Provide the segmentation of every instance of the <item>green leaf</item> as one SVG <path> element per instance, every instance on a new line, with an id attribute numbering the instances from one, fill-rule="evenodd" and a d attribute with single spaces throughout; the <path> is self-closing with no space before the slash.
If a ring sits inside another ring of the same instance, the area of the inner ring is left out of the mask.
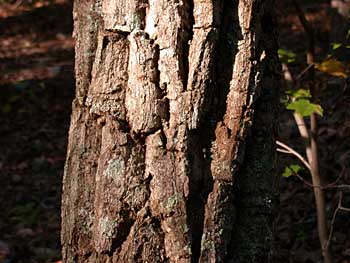
<path id="1" fill-rule="evenodd" d="M 282 176 L 287 178 L 293 175 L 293 174 L 290 168 L 288 167 L 286 167 L 282 175 Z"/>
<path id="2" fill-rule="evenodd" d="M 290 90 L 286 92 L 286 94 L 295 99 L 307 98 L 311 98 L 312 97 L 310 93 L 310 90 L 306 89 L 299 89 L 297 90 Z"/>
<path id="3" fill-rule="evenodd" d="M 342 43 L 331 43 L 331 46 L 333 50 L 335 50 L 341 47 L 342 45 Z"/>
<path id="4" fill-rule="evenodd" d="M 304 169 L 298 165 L 292 165 L 285 167 L 285 169 L 282 175 L 282 176 L 287 178 L 294 175 L 298 174 L 299 170 L 300 171 Z"/>
<path id="5" fill-rule="evenodd" d="M 299 99 L 295 101 L 294 101 L 287 105 L 287 109 L 292 110 L 304 117 L 310 116 L 312 113 L 316 113 L 321 116 L 323 116 L 323 110 L 321 106 L 317 104 L 312 103 L 307 99 Z"/>
<path id="6" fill-rule="evenodd" d="M 284 49 L 278 49 L 278 53 L 280 60 L 284 63 L 288 63 L 286 64 L 294 62 L 297 56 L 295 53 Z"/>
<path id="7" fill-rule="evenodd" d="M 295 173 L 297 173 L 301 170 L 303 170 L 303 168 L 301 166 L 297 165 L 293 164 L 295 165 L 291 165 L 289 166 L 291 170 Z"/>

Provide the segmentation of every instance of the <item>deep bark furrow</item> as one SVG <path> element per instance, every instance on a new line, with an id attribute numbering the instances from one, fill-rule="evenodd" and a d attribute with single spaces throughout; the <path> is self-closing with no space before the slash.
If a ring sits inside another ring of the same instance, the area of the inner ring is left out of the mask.
<path id="1" fill-rule="evenodd" d="M 234 197 L 233 186 L 235 182 L 235 175 L 244 158 L 244 141 L 252 123 L 253 111 L 253 102 L 256 98 L 260 84 L 260 62 L 255 53 L 259 41 L 260 29 L 254 26 L 259 19 L 259 10 L 252 11 L 255 7 L 253 2 L 240 1 L 238 7 L 238 19 L 243 38 L 238 44 L 238 50 L 234 62 L 233 71 L 227 96 L 226 111 L 222 122 L 218 122 L 215 132 L 216 137 L 212 148 L 213 158 L 211 165 L 211 169 L 214 181 L 213 191 L 209 195 L 206 207 L 204 228 L 202 240 L 202 249 L 201 262 L 224 262 L 227 254 L 227 250 L 231 239 L 231 234 L 235 216 L 234 205 Z M 215 241 L 210 245 L 206 245 L 208 240 Z M 247 16 L 247 13 L 252 15 Z"/>
<path id="2" fill-rule="evenodd" d="M 280 75 L 280 65 L 278 61 L 277 48 L 276 18 L 273 9 L 269 8 L 275 1 L 267 1 L 262 5 L 257 3 L 255 6 L 260 15 L 254 26 L 258 27 L 258 32 L 260 32 L 260 36 L 255 44 L 256 56 L 260 65 L 259 70 L 261 73 L 260 85 L 256 98 L 253 98 L 254 106 L 254 121 L 251 130 L 251 134 L 246 141 L 245 146 L 246 157 L 243 164 L 242 168 L 236 175 L 235 195 L 236 201 L 236 209 L 237 217 L 232 234 L 232 241 L 230 245 L 230 250 L 225 262 L 235 263 L 268 262 L 272 262 L 271 250 L 272 236 L 272 229 L 273 213 L 276 202 L 276 177 L 268 176 L 276 173 L 275 161 L 274 136 L 276 133 L 277 110 L 275 106 L 278 104 L 278 90 Z"/>
<path id="3" fill-rule="evenodd" d="M 160 72 L 159 81 L 159 87 L 166 89 L 166 97 L 169 101 L 169 123 L 167 124 L 170 137 L 176 137 L 175 131 L 177 126 L 185 121 L 186 115 L 182 107 L 183 103 L 182 92 L 186 89 L 184 81 L 184 76 L 188 74 L 184 72 L 185 68 L 183 62 L 187 60 L 184 56 L 184 51 L 188 45 L 188 42 L 191 36 L 191 26 L 190 19 L 191 15 L 189 13 L 191 7 L 187 1 L 178 1 L 174 0 L 168 1 L 150 0 L 147 13 L 145 31 L 159 46 L 160 53 L 159 54 L 158 68 Z M 176 148 L 175 145 L 169 146 L 171 148 Z"/>
<path id="4" fill-rule="evenodd" d="M 188 59 L 189 63 L 188 70 L 188 77 L 186 91 L 188 91 L 184 94 L 185 100 L 184 106 L 186 107 L 187 115 L 187 124 L 189 129 L 195 129 L 207 119 L 208 119 L 207 112 L 208 113 L 212 103 L 212 96 L 215 85 L 214 81 L 216 76 L 214 74 L 216 61 L 214 61 L 216 53 L 217 44 L 219 37 L 218 27 L 220 27 L 220 11 L 222 7 L 221 1 L 214 2 L 209 0 L 205 1 L 193 0 L 193 16 L 194 22 L 192 32 L 193 30 L 193 36 L 190 43 Z"/>
<path id="5" fill-rule="evenodd" d="M 146 140 L 147 149 L 146 154 L 146 173 L 152 174 L 151 189 L 150 204 L 152 215 L 160 219 L 162 229 L 165 235 L 164 239 L 166 252 L 166 256 L 173 262 L 191 262 L 191 250 L 190 239 L 188 231 L 185 199 L 188 194 L 186 188 L 187 181 L 186 170 L 186 160 L 184 154 L 179 151 L 174 152 L 166 150 L 165 145 L 163 145 L 162 134 L 158 131 L 156 134 L 148 136 Z"/>
<path id="6" fill-rule="evenodd" d="M 187 4 L 187 8 L 183 21 L 185 21 L 184 26 L 185 30 L 187 34 L 185 38 L 181 41 L 183 41 L 182 56 L 181 54 L 182 59 L 181 64 L 182 77 L 184 89 L 184 91 L 186 91 L 188 86 L 187 86 L 189 75 L 189 70 L 190 58 L 189 56 L 191 43 L 194 34 L 193 29 L 195 21 L 194 18 L 194 1 L 192 0 L 188 0 Z"/>
<path id="7" fill-rule="evenodd" d="M 147 204 L 143 209 L 139 211 L 136 221 L 132 228 L 128 237 L 119 250 L 114 253 L 112 262 L 134 263 L 135 262 L 150 262 L 148 263 L 157 262 L 162 262 L 166 263 L 169 261 L 165 256 L 164 245 L 164 234 L 160 228 L 160 224 L 159 220 L 150 217 L 149 205 Z"/>
<path id="8" fill-rule="evenodd" d="M 192 240 L 192 262 L 197 262 L 200 255 L 204 216 L 204 204 L 208 194 L 212 187 L 211 182 L 209 152 L 213 131 L 213 127 L 208 126 L 207 121 L 214 118 L 209 112 L 213 107 L 213 91 L 215 87 L 215 60 L 217 44 L 219 38 L 219 34 L 218 30 L 220 18 L 221 1 L 216 2 L 210 1 L 203 1 L 193 0 L 193 36 L 190 43 L 188 58 L 189 63 L 188 70 L 187 88 L 183 95 L 184 99 L 184 105 L 187 114 L 186 121 L 188 132 L 187 139 L 188 149 L 187 153 L 188 165 L 188 180 L 189 195 L 187 199 L 187 204 L 188 224 Z"/>
<path id="9" fill-rule="evenodd" d="M 186 2 L 177 4 L 173 1 L 163 2 L 162 10 L 154 4 L 158 1 L 150 1 L 146 30 L 159 46 L 160 50 L 158 65 L 160 73 L 160 87 L 164 87 L 169 104 L 169 122 L 164 124 L 163 129 L 166 140 L 166 145 L 162 145 L 163 141 L 160 134 L 151 135 L 146 140 L 150 160 L 156 157 L 158 164 L 154 166 L 154 162 L 150 162 L 153 169 L 152 173 L 153 177 L 151 184 L 152 188 L 151 199 L 152 214 L 162 217 L 161 225 L 165 235 L 166 256 L 173 262 L 191 262 L 191 241 L 186 210 L 186 201 L 188 194 L 188 178 L 187 143 L 186 106 L 188 102 L 183 94 L 186 89 L 188 74 L 188 43 L 192 35 L 192 6 Z M 167 170 L 168 178 L 163 177 Z M 171 24 L 168 19 L 175 19 Z"/>
<path id="10" fill-rule="evenodd" d="M 201 246 L 201 238 L 203 230 L 204 206 L 208 194 L 212 189 L 212 177 L 210 171 L 210 157 L 209 155 L 210 151 L 211 137 L 212 139 L 211 129 L 207 129 L 206 124 L 198 129 L 189 132 L 188 138 L 188 151 L 187 155 L 188 163 L 188 175 L 189 179 L 188 186 L 188 190 L 189 194 L 187 198 L 186 208 L 187 210 L 188 220 L 187 224 L 191 235 L 192 247 L 192 262 L 198 262 Z"/>
<path id="11" fill-rule="evenodd" d="M 75 55 L 76 64 L 80 66 L 75 68 L 76 76 L 76 97 L 81 104 L 84 104 L 91 79 L 91 71 L 97 46 L 97 38 L 100 25 L 100 18 L 96 9 L 95 0 L 76 0 L 74 6 L 73 14 L 74 22 L 74 29 L 73 36 L 76 42 L 75 47 Z"/>

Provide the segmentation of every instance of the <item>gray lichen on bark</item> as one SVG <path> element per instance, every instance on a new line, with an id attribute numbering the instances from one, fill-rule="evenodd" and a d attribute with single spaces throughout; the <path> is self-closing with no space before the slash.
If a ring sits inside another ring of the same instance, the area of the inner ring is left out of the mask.
<path id="1" fill-rule="evenodd" d="M 102 3 L 102 16 L 104 23 L 104 27 L 106 30 L 113 31 L 131 32 L 134 30 L 142 28 L 144 23 L 145 9 L 147 5 L 147 0 L 104 0 Z"/>

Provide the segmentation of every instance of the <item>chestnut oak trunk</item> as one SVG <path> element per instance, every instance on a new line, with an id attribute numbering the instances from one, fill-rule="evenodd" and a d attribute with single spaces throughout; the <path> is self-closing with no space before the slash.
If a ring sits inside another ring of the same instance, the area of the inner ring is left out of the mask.
<path id="1" fill-rule="evenodd" d="M 274 175 L 275 153 L 274 141 L 279 69 L 276 41 L 274 6 L 273 0 L 242 0 L 236 1 L 206 0 L 74 0 L 74 36 L 76 40 L 76 96 L 74 100 L 63 186 L 62 209 L 62 241 L 64 262 L 114 263 L 150 262 L 189 262 L 271 262 L 272 242 L 272 224 L 275 195 Z"/>

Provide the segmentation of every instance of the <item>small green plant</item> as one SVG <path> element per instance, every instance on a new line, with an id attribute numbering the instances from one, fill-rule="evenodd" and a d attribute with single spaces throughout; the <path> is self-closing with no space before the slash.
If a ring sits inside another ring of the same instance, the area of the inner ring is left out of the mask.
<path id="1" fill-rule="evenodd" d="M 297 54 L 291 51 L 289 51 L 285 49 L 278 49 L 278 54 L 281 62 L 284 63 L 288 64 L 291 63 L 295 62 L 296 58 L 297 58 Z"/>
<path id="2" fill-rule="evenodd" d="M 301 181 L 312 189 L 314 193 L 317 216 L 317 223 L 319 239 L 323 258 L 325 263 L 332 263 L 333 260 L 330 251 L 330 243 L 334 221 L 336 214 L 339 210 L 350 211 L 350 209 L 342 207 L 340 197 L 338 207 L 334 213 L 330 229 L 330 231 L 327 222 L 325 194 L 325 190 L 332 187 L 337 187 L 336 183 L 325 185 L 321 179 L 319 170 L 318 143 L 317 137 L 318 131 L 318 126 L 317 119 L 323 116 L 323 108 L 318 102 L 318 98 L 319 92 L 315 77 L 316 72 L 329 76 L 339 78 L 349 78 L 349 69 L 342 62 L 338 60 L 331 54 L 319 63 L 315 63 L 315 40 L 312 26 L 307 20 L 304 13 L 296 0 L 292 0 L 296 9 L 301 23 L 307 35 L 309 46 L 307 52 L 307 68 L 300 73 L 298 77 L 294 77 L 289 69 L 288 65 L 296 61 L 297 57 L 295 53 L 285 50 L 279 50 L 280 59 L 283 65 L 286 87 L 286 98 L 282 101 L 286 108 L 292 111 L 299 132 L 305 143 L 306 158 L 296 151 L 287 145 L 279 141 L 275 142 L 278 146 L 277 151 L 280 152 L 293 155 L 298 158 L 309 171 L 311 175 L 311 182 L 309 182 L 298 174 L 302 169 L 300 165 L 293 164 L 286 167 L 282 175 L 287 178 L 294 176 L 298 177 Z M 300 78 L 305 76 L 307 75 L 308 88 L 300 88 Z M 332 51 L 342 48 L 344 45 L 340 43 L 331 43 Z M 306 123 L 310 123 L 309 127 Z M 348 35 L 350 35 L 350 29 Z"/>
<path id="3" fill-rule="evenodd" d="M 285 168 L 285 169 L 282 175 L 282 176 L 287 178 L 291 176 L 296 175 L 300 172 L 299 171 L 303 170 L 304 169 L 300 166 L 295 164 L 291 165 L 290 165 L 286 167 Z"/>
<path id="4" fill-rule="evenodd" d="M 286 108 L 295 112 L 303 117 L 307 117 L 311 116 L 311 114 L 315 113 L 321 116 L 323 116 L 323 110 L 321 106 L 321 105 L 310 102 L 312 97 L 309 90 L 307 89 L 298 89 L 296 90 L 288 90 L 286 93 L 289 98 L 289 102 L 287 103 L 286 104 Z"/>

